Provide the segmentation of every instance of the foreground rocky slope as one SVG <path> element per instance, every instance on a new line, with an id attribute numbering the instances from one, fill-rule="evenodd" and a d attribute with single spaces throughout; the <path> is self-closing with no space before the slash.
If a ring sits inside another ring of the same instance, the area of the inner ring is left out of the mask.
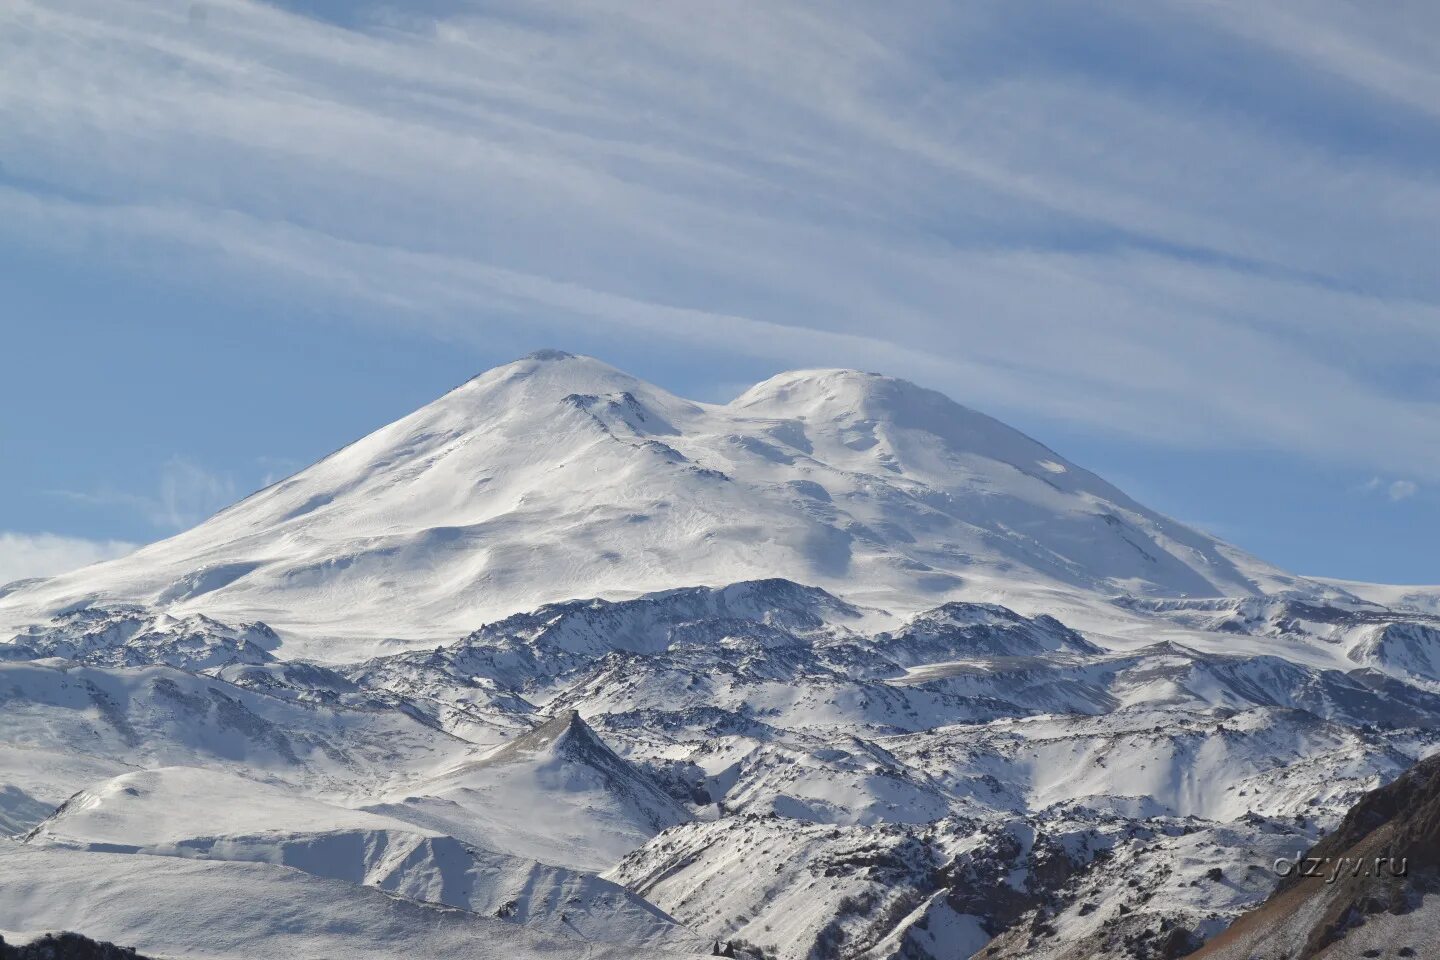
<path id="1" fill-rule="evenodd" d="M 1423 761 L 1390 784 L 1365 795 L 1344 817 L 1336 829 L 1309 850 L 1291 855 L 1281 868 L 1288 875 L 1262 905 L 1246 914 L 1197 954 L 1196 958 L 1279 960 L 1364 957 L 1426 957 L 1433 953 L 1440 922 L 1440 756 Z"/>

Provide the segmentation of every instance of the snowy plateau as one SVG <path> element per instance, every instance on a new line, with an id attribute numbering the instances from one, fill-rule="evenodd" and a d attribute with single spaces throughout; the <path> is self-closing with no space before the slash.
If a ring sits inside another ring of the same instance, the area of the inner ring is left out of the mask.
<path id="1" fill-rule="evenodd" d="M 1144 507 L 1090 472 L 997 421 L 902 380 L 841 369 L 782 373 L 725 404 L 692 403 L 592 359 L 549 350 L 497 368 L 177 536 L 81 571 L 0 588 L 0 932 L 10 943 L 64 929 L 168 958 L 669 958 L 712 955 L 887 960 L 1177 958 L 1198 948 L 1275 889 L 1274 859 L 1314 845 L 1365 792 L 1393 780 L 1440 743 L 1440 592 L 1297 577 Z"/>

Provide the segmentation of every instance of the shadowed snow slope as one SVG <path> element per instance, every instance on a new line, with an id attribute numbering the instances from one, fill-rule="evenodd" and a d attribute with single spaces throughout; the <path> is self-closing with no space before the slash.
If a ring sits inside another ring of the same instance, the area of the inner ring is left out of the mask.
<path id="1" fill-rule="evenodd" d="M 575 712 L 566 712 L 477 760 L 467 762 L 418 787 L 408 788 L 402 801 L 372 808 L 398 818 L 449 830 L 508 853 L 583 870 L 602 870 L 664 829 L 691 819 L 689 812 L 608 747 Z"/>
<path id="2" fill-rule="evenodd" d="M 145 954 L 189 960 L 270 957 L 318 960 L 341 958 L 392 960 L 397 957 L 443 957 L 455 960 L 501 960 L 676 957 L 676 953 L 630 944 L 612 946 L 529 931 L 515 924 L 461 910 L 431 906 L 360 886 L 266 863 L 223 862 L 35 847 L 0 840 L 0 870 L 6 895 L 0 898 L 0 930 L 83 929 L 96 938 L 132 945 Z"/>
<path id="3" fill-rule="evenodd" d="M 456 907 L 564 935 L 580 934 L 590 940 L 699 949 L 699 940 L 657 909 L 617 885 L 594 876 L 472 847 L 446 835 L 393 819 L 306 798 L 285 787 L 200 768 L 171 767 L 126 774 L 77 793 L 24 838 L 27 844 L 116 853 L 278 864 L 318 876 L 374 887 L 418 901 Z"/>
<path id="4" fill-rule="evenodd" d="M 1066 588 L 1105 594 L 1231 595 L 1286 588 L 1315 593 L 1340 591 L 1289 577 L 1218 541 L 1149 511 L 1104 481 L 1001 423 L 905 381 L 843 369 L 781 373 L 722 406 L 686 401 L 595 360 L 550 351 L 495 368 L 303 471 L 248 497 L 198 527 L 121 559 L 15 588 L 0 596 L 0 628 L 18 628 L 79 607 L 136 602 L 177 614 L 193 611 L 270 623 L 295 651 L 333 659 L 356 659 L 389 637 L 418 642 L 457 636 L 488 620 L 576 596 L 621 597 L 688 584 L 784 577 L 904 614 L 954 599 L 986 599 L 1001 580 L 1005 594 Z"/>

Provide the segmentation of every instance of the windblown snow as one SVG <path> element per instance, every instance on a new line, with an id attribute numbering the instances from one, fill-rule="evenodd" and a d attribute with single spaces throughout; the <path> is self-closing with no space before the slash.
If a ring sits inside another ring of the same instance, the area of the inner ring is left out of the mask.
<path id="1" fill-rule="evenodd" d="M 1273 857 L 1314 841 L 1364 791 L 1395 777 L 1440 738 L 1440 607 L 1425 590 L 1315 581 L 1290 575 L 1143 507 L 1078 465 L 996 421 L 902 380 L 838 369 L 780 374 L 722 405 L 686 401 L 592 359 L 549 351 L 498 368 L 172 539 L 70 574 L 0 589 L 0 932 L 69 929 L 169 957 L 680 957 L 713 952 L 782 958 L 1165 957 L 1197 945 L 1271 892 Z"/>

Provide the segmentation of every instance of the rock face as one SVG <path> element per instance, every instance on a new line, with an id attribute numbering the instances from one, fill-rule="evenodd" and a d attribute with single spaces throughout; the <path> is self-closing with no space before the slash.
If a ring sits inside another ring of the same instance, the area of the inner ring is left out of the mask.
<path id="1" fill-rule="evenodd" d="M 1259 958 L 1265 960 L 1366 957 L 1424 957 L 1432 954 L 1435 934 L 1440 928 L 1440 793 L 1440 757 L 1432 757 L 1417 764 L 1393 782 L 1364 796 L 1347 812 L 1335 830 L 1302 854 L 1293 855 L 1279 867 L 1285 877 L 1266 902 L 1241 918 L 1194 956 L 1214 960 Z"/>
<path id="2" fill-rule="evenodd" d="M 58 934 L 49 934 L 25 944 L 9 945 L 0 936 L 0 960 L 149 960 L 132 949 L 90 939 L 80 934 L 66 932 Z"/>
<path id="3" fill-rule="evenodd" d="M 106 609 L 86 607 L 58 615 L 45 624 L 32 626 L 17 635 L 9 646 L 0 646 L 0 657 L 7 659 L 59 658 L 97 665 L 128 666 L 158 663 L 193 671 L 210 670 L 233 665 L 257 665 L 276 661 L 270 652 L 281 644 L 278 636 L 264 623 L 225 624 L 198 613 L 180 617 L 153 613 L 137 608 Z"/>

